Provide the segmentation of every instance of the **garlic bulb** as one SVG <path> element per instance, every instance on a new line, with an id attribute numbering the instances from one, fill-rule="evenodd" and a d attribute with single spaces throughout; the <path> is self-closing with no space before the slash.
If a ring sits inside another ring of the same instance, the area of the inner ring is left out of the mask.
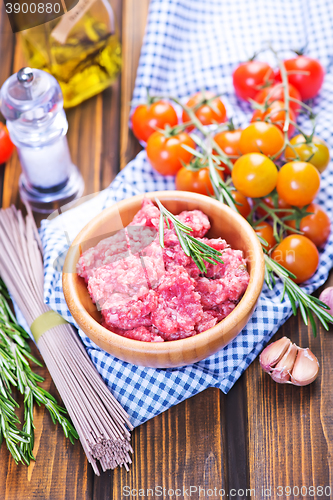
<path id="1" fill-rule="evenodd" d="M 263 370 L 270 374 L 273 380 L 279 383 L 289 383 L 300 386 L 307 385 L 314 381 L 317 377 L 319 372 L 319 365 L 318 361 L 309 348 L 304 349 L 291 342 L 286 336 L 267 346 L 262 352 L 259 358 L 260 365 Z"/>

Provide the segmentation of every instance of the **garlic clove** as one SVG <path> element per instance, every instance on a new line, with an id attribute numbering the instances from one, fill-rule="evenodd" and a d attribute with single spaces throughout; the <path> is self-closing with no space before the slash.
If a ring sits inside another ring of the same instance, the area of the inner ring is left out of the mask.
<path id="1" fill-rule="evenodd" d="M 298 348 L 298 352 L 291 375 L 291 383 L 295 385 L 302 386 L 307 385 L 314 381 L 317 377 L 319 372 L 319 363 L 317 359 L 314 355 L 309 348 L 304 349 L 302 348 Z"/>
<path id="2" fill-rule="evenodd" d="M 283 337 L 277 341 L 270 344 L 264 349 L 260 355 L 259 360 L 261 368 L 266 372 L 269 373 L 271 372 L 273 367 L 279 362 L 286 352 L 290 346 L 291 342 L 287 337 Z"/>
<path id="3" fill-rule="evenodd" d="M 326 304 L 326 305 L 331 309 L 327 310 L 332 316 L 333 314 L 333 287 L 331 286 L 332 287 L 327 287 L 327 288 L 323 290 L 319 297 L 319 301 L 320 300 Z"/>
<path id="4" fill-rule="evenodd" d="M 289 347 L 287 351 L 278 363 L 273 369 L 270 375 L 275 382 L 282 383 L 286 383 L 290 381 L 291 377 L 291 372 L 293 368 L 298 351 L 298 347 L 294 344 L 290 343 Z"/>

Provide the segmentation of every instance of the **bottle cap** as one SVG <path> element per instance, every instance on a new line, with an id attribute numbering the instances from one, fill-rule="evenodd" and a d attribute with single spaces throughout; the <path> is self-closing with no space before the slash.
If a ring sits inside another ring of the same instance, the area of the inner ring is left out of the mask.
<path id="1" fill-rule="evenodd" d="M 54 77 L 48 73 L 34 68 L 25 67 L 21 69 L 6 80 L 1 89 L 1 100 L 0 109 L 6 120 L 10 121 L 21 120 L 25 122 L 48 119 L 52 118 L 63 105 L 63 99 L 60 87 L 58 83 Z"/>

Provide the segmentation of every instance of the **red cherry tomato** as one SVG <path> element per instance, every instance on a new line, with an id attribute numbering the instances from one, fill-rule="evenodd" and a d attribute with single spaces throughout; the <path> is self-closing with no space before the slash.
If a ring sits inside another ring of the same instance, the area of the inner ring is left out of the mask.
<path id="1" fill-rule="evenodd" d="M 279 196 L 287 203 L 294 206 L 302 207 L 312 202 L 320 188 L 320 176 L 317 169 L 311 164 L 306 162 L 295 161 L 283 165 L 278 174 L 277 183 L 277 191 Z"/>
<path id="2" fill-rule="evenodd" d="M 243 154 L 254 152 L 259 152 L 265 155 L 274 156 L 280 151 L 282 155 L 282 150 L 284 143 L 284 137 L 280 129 L 270 123 L 262 122 L 254 122 L 244 129 L 241 134 L 240 141 L 240 149 Z"/>
<path id="3" fill-rule="evenodd" d="M 301 219 L 300 224 L 299 230 L 303 232 L 305 236 L 309 238 L 318 248 L 325 244 L 330 234 L 331 226 L 331 222 L 329 217 L 325 211 L 318 205 L 314 203 L 312 203 L 307 207 L 306 211 L 311 213 Z M 295 220 L 286 221 L 287 225 L 296 229 L 296 224 Z"/>
<path id="4" fill-rule="evenodd" d="M 232 172 L 232 180 L 235 188 L 247 197 L 254 198 L 267 196 L 275 188 L 278 174 L 276 166 L 267 156 L 257 153 L 250 153 L 242 156 L 235 162 Z"/>
<path id="5" fill-rule="evenodd" d="M 11 140 L 6 126 L 0 122 L 0 164 L 5 163 L 8 161 L 12 154 L 14 149 L 14 145 Z"/>
<path id="6" fill-rule="evenodd" d="M 276 101 L 268 106 L 267 110 L 263 111 L 258 109 L 254 111 L 253 115 L 251 119 L 251 123 L 258 121 L 265 121 L 273 124 L 279 128 L 283 133 L 283 129 L 285 121 L 285 106 L 283 101 Z M 293 135 L 295 128 L 291 123 L 288 130 L 288 136 L 290 137 Z M 292 109 L 290 109 L 290 117 L 291 121 L 295 122 L 296 120 L 295 115 Z"/>
<path id="7" fill-rule="evenodd" d="M 186 167 L 182 167 L 177 173 L 175 180 L 176 189 L 183 191 L 188 191 L 197 193 L 205 195 L 214 194 L 214 190 L 210 179 L 208 167 L 201 168 L 198 170 L 192 170 Z M 224 179 L 223 171 L 217 171 L 223 180 Z"/>
<path id="8" fill-rule="evenodd" d="M 247 100 L 250 98 L 254 99 L 260 88 L 274 77 L 274 73 L 272 69 L 266 62 L 254 61 L 245 62 L 236 68 L 233 74 L 233 84 L 237 95 L 243 99 Z"/>
<path id="9" fill-rule="evenodd" d="M 259 92 L 257 94 L 254 98 L 255 101 L 261 104 L 267 101 L 269 104 L 275 101 L 280 101 L 284 102 L 284 90 L 280 82 L 270 87 L 265 88 Z M 294 99 L 301 100 L 301 96 L 298 90 L 289 83 L 289 97 Z M 290 100 L 290 107 L 297 117 L 300 110 L 300 105 Z"/>
<path id="10" fill-rule="evenodd" d="M 193 155 L 182 147 L 182 145 L 187 145 L 194 149 L 196 147 L 195 143 L 186 132 L 182 132 L 176 135 L 170 136 L 164 134 L 158 131 L 156 131 L 149 137 L 146 150 L 148 159 L 155 170 L 156 170 L 163 175 L 175 175 L 182 166 L 190 161 Z"/>
<path id="11" fill-rule="evenodd" d="M 319 254 L 317 248 L 314 243 L 305 236 L 301 235 L 291 235 L 284 238 L 273 251 L 271 255 L 273 259 L 295 275 L 297 279 L 292 279 L 297 283 L 301 283 L 309 279 L 315 272 L 319 263 Z"/>
<path id="12" fill-rule="evenodd" d="M 135 109 L 131 119 L 133 132 L 136 137 L 140 140 L 146 142 L 152 133 L 156 131 L 157 128 L 164 129 L 167 124 L 172 127 L 178 124 L 178 118 L 176 112 L 170 103 L 163 101 L 158 101 L 149 105 L 145 104 L 140 105 Z"/>
<path id="13" fill-rule="evenodd" d="M 269 245 L 262 245 L 264 249 L 268 251 L 272 249 L 276 244 L 277 242 L 274 236 L 273 232 L 273 228 L 268 222 L 264 221 L 262 221 L 254 228 L 256 233 L 264 239 L 265 239 L 268 244 Z"/>
<path id="14" fill-rule="evenodd" d="M 187 106 L 191 108 L 199 104 L 199 102 L 203 101 L 203 103 L 194 113 L 203 125 L 208 125 L 216 123 L 222 123 L 226 121 L 227 116 L 225 107 L 223 103 L 219 97 L 212 99 L 214 96 L 213 92 L 206 91 L 204 92 L 199 92 L 190 98 L 186 104 Z M 187 123 L 190 119 L 187 113 L 183 110 L 182 119 L 183 123 Z M 194 126 L 188 127 L 188 131 L 194 130 Z M 211 102 L 212 106 L 209 106 Z"/>
<path id="15" fill-rule="evenodd" d="M 228 156 L 241 156 L 240 146 L 239 146 L 242 130 L 238 129 L 236 130 L 229 130 L 223 131 L 215 135 L 214 140 L 220 147 Z M 223 171 L 227 174 L 230 174 L 230 169 L 226 164 L 222 163 L 225 170 Z M 233 162 L 234 164 L 237 158 L 231 159 L 232 164 Z M 217 154 L 219 152 L 213 152 Z"/>
<path id="16" fill-rule="evenodd" d="M 318 60 L 302 55 L 300 56 L 286 60 L 283 63 L 287 71 L 288 80 L 300 93 L 302 100 L 307 100 L 316 96 L 321 88 L 323 83 L 325 73 L 323 67 Z M 279 73 L 277 79 L 281 80 L 281 76 Z"/>
<path id="17" fill-rule="evenodd" d="M 233 199 L 234 199 L 236 207 L 238 211 L 244 218 L 248 217 L 251 211 L 251 206 L 248 200 L 243 194 L 236 190 L 232 190 L 231 194 Z"/>

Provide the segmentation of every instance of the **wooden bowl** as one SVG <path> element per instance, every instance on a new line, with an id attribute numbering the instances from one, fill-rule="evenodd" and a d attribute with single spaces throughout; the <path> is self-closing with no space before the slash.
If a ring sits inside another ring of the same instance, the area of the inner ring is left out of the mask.
<path id="1" fill-rule="evenodd" d="M 115 204 L 102 212 L 85 226 L 72 243 L 67 255 L 63 271 L 63 288 L 66 301 L 73 318 L 86 335 L 105 351 L 122 360 L 138 365 L 158 368 L 179 367 L 202 360 L 216 352 L 236 337 L 250 319 L 261 291 L 264 279 L 264 258 L 260 243 L 253 229 L 245 219 L 227 206 L 207 196 L 178 191 L 160 191 L 144 195 L 153 200 L 156 196 L 170 212 L 177 214 L 184 210 L 200 209 L 209 217 L 211 225 L 208 237 L 223 237 L 233 248 L 242 250 L 247 261 L 250 280 L 247 290 L 235 309 L 224 319 L 212 328 L 189 338 L 164 342 L 144 342 L 123 337 L 103 327 L 100 323 L 101 317 L 90 297 L 84 280 L 76 272 L 76 265 L 82 252 L 95 245 L 104 238 L 128 225 L 140 208 L 143 195 L 139 195 Z"/>

